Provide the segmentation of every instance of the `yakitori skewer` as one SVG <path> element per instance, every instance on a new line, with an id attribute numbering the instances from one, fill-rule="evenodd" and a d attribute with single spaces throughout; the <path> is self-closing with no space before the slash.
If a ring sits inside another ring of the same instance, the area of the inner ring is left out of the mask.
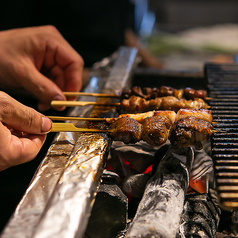
<path id="1" fill-rule="evenodd" d="M 159 97 L 155 99 L 147 100 L 143 98 L 136 96 L 132 96 L 128 99 L 124 99 L 120 102 L 115 103 L 107 102 L 101 102 L 79 101 L 53 101 L 51 102 L 51 106 L 65 106 L 69 107 L 82 106 L 90 105 L 105 106 L 120 106 L 121 110 L 127 113 L 146 112 L 146 111 L 155 110 L 172 110 L 177 111 L 182 108 L 199 109 L 208 109 L 209 107 L 202 98 L 195 98 L 194 100 L 178 99 L 176 97 L 172 96 Z"/>
<path id="2" fill-rule="evenodd" d="M 109 132 L 112 139 L 118 141 L 122 141 L 126 144 L 131 143 L 135 143 L 142 140 L 151 145 L 159 146 L 166 142 L 168 138 L 172 145 L 179 148 L 194 145 L 198 149 L 202 149 L 202 141 L 208 140 L 213 132 L 212 117 L 211 111 L 203 109 L 180 109 L 177 114 L 173 111 L 152 111 L 144 113 L 132 114 L 127 114 L 121 115 L 116 118 L 103 118 L 100 120 L 104 120 L 111 125 L 109 130 L 79 128 L 70 123 L 53 123 L 51 132 L 58 132 L 65 131 L 71 132 L 75 131 L 86 132 Z M 64 117 L 60 117 L 61 121 Z M 84 118 L 81 120 L 85 120 L 88 118 Z"/>
<path id="3" fill-rule="evenodd" d="M 132 89 L 122 91 L 122 94 L 103 94 L 99 93 L 81 92 L 62 92 L 67 96 L 87 96 L 104 97 L 119 98 L 123 99 L 127 99 L 131 96 L 138 96 L 144 98 L 148 100 L 150 99 L 154 99 L 157 97 L 170 96 L 174 96 L 179 99 L 183 98 L 188 99 L 201 98 L 207 101 L 211 99 L 212 98 L 207 97 L 207 91 L 205 90 L 196 90 L 192 88 L 188 87 L 182 89 L 176 89 L 171 87 L 165 86 L 161 86 L 157 88 L 143 87 L 135 86 L 131 88 Z"/>
<path id="4" fill-rule="evenodd" d="M 104 121 L 110 124 L 111 124 L 116 120 L 123 117 L 129 117 L 141 123 L 143 122 L 145 118 L 153 116 L 165 116 L 169 118 L 169 120 L 173 123 L 178 120 L 184 118 L 188 116 L 194 116 L 194 117 L 208 121 L 210 123 L 215 123 L 211 120 L 213 120 L 213 118 L 210 110 L 200 109 L 181 109 L 176 113 L 173 111 L 168 110 L 154 111 L 149 111 L 144 113 L 126 114 L 121 114 L 117 117 L 109 118 L 88 118 L 60 116 L 46 116 L 52 120 L 61 121 L 73 120 L 78 121 Z"/>

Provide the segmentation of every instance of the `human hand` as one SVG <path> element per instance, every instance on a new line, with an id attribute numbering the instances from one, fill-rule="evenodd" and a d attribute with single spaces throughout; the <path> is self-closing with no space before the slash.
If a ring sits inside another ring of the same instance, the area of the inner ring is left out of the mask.
<path id="1" fill-rule="evenodd" d="M 66 100 L 66 98 L 61 91 L 80 91 L 82 84 L 83 59 L 81 57 L 69 44 L 61 35 L 55 27 L 51 26 L 41 26 L 39 27 L 33 27 L 9 30 L 0 32 L 0 86 L 2 89 L 19 90 L 30 93 L 33 96 L 39 100 L 38 107 L 39 111 L 44 111 L 50 108 L 50 102 L 53 100 Z M 62 107 L 57 110 L 63 110 L 65 107 Z"/>
<path id="2" fill-rule="evenodd" d="M 47 118 L 33 109 L 29 107 L 23 105 L 5 93 L 4 92 L 0 92 L 0 157 L 0 171 L 8 168 L 12 166 L 24 163 L 34 159 L 40 150 L 46 138 L 46 134 L 51 128 L 52 124 L 51 120 Z"/>

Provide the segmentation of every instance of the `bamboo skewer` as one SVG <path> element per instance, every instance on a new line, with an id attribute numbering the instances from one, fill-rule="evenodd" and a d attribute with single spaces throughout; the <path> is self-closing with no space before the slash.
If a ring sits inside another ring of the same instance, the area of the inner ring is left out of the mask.
<path id="1" fill-rule="evenodd" d="M 109 103 L 101 102 L 103 103 L 98 102 L 82 101 L 52 101 L 51 104 L 51 106 L 65 106 L 69 107 L 82 106 L 92 105 L 105 106 L 120 106 L 120 103 Z"/>
<path id="2" fill-rule="evenodd" d="M 107 94 L 95 93 L 79 92 L 64 92 L 62 93 L 66 96 L 87 96 L 102 97 L 107 97 L 114 98 L 118 98 L 122 95 L 111 94 Z"/>
<path id="3" fill-rule="evenodd" d="M 82 121 L 106 121 L 106 118 L 86 118 L 74 117 L 70 117 L 54 116 L 47 116 L 48 118 L 52 120 L 63 121 L 69 120 Z"/>
<path id="4" fill-rule="evenodd" d="M 93 133 L 97 132 L 101 133 L 99 132 L 109 132 L 112 130 L 107 130 L 93 129 L 83 128 L 79 128 L 75 126 L 71 123 L 52 123 L 51 133 L 52 132 L 93 132 Z"/>

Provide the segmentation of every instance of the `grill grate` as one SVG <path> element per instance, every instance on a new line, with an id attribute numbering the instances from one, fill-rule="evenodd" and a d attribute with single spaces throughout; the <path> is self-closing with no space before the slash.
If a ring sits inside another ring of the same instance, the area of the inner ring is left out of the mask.
<path id="1" fill-rule="evenodd" d="M 211 63 L 205 65 L 205 75 L 208 81 L 209 97 L 212 98 L 209 103 L 211 107 L 213 118 L 213 124 L 215 132 L 213 134 L 211 138 L 211 142 L 212 156 L 214 164 L 215 177 L 218 196 L 221 207 L 228 209 L 238 209 L 238 64 L 209 64 Z"/>

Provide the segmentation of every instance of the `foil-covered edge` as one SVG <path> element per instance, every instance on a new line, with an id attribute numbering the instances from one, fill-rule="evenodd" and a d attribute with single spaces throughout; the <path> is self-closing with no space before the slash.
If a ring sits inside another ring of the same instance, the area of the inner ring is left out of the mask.
<path id="1" fill-rule="evenodd" d="M 85 165 L 87 165 L 83 173 L 73 173 L 75 166 L 83 160 L 78 157 L 80 153 L 77 148 L 82 140 L 86 141 L 90 138 L 84 139 L 90 134 L 61 132 L 59 133 L 54 142 L 50 147 L 46 156 L 39 167 L 31 183 L 3 232 L 1 237 L 21 238 L 38 237 L 40 226 L 44 227 L 44 233 L 45 237 L 49 237 L 53 233 L 53 228 L 59 224 L 64 224 L 64 233 L 69 234 L 66 236 L 60 236 L 62 230 L 58 230 L 57 237 L 81 237 L 86 229 L 87 224 L 96 194 L 97 187 L 101 179 L 105 151 L 109 144 L 109 140 L 106 134 L 99 136 L 95 134 L 98 147 L 98 151 L 99 155 L 92 156 Z M 103 65 L 97 64 L 95 68 L 96 75 L 91 78 L 94 83 L 89 84 L 85 92 L 120 93 L 126 86 L 129 82 L 131 72 L 136 60 L 137 52 L 136 48 L 121 47 L 118 52 L 115 62 L 111 68 L 111 62 L 103 60 Z M 73 108 L 68 116 L 78 116 L 87 115 L 92 108 L 82 110 L 78 108 Z M 92 178 L 96 179 L 88 181 L 82 178 L 80 187 L 69 179 L 76 177 L 81 176 L 84 178 Z M 58 200 L 57 197 L 68 195 L 62 192 L 68 188 L 71 194 L 75 193 L 75 196 L 67 197 L 62 200 Z M 54 216 L 60 214 L 58 224 L 52 223 Z M 99 88 L 94 81 L 95 77 L 101 79 L 101 84 Z M 63 200 L 63 204 L 73 204 L 65 210 L 62 209 L 66 206 L 58 206 Z M 91 144 L 85 147 L 90 153 L 92 147 Z M 84 201 L 76 194 L 85 194 Z M 104 67 L 107 67 L 106 71 L 110 72 L 109 77 L 105 72 Z M 66 151 L 61 149 L 65 142 Z M 83 193 L 84 188 L 87 188 L 87 192 Z M 72 186 L 70 191 L 69 183 Z M 90 89 L 94 87 L 95 91 Z M 51 224 L 46 227 L 45 224 Z M 77 203 L 79 207 L 77 210 Z"/>
<path id="2" fill-rule="evenodd" d="M 82 237 L 85 231 L 95 195 L 103 170 L 105 158 L 107 154 L 107 149 L 110 142 L 106 135 L 92 134 L 82 134 L 76 144 L 68 165 L 55 188 L 54 195 L 50 200 L 40 222 L 37 227 L 33 237 L 37 238 L 50 237 Z"/>

